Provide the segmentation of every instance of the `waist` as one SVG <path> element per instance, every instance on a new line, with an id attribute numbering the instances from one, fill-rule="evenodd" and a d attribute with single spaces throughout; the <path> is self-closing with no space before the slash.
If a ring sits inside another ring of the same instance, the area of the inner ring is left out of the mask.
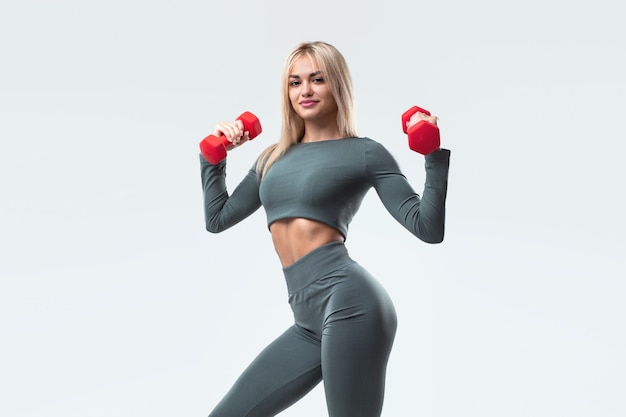
<path id="1" fill-rule="evenodd" d="M 270 225 L 270 230 L 274 246 L 283 267 L 287 267 L 295 262 L 308 253 L 325 244 L 336 241 L 341 242 L 345 240 L 343 235 L 336 229 L 326 224 L 313 220 L 305 218 L 285 218 L 277 221 Z"/>
<path id="2" fill-rule="evenodd" d="M 353 262 L 348 253 L 347 249 L 343 241 L 334 241 L 323 245 L 309 252 L 290 265 L 283 268 L 289 294 L 297 291 L 333 272 L 340 269 Z"/>

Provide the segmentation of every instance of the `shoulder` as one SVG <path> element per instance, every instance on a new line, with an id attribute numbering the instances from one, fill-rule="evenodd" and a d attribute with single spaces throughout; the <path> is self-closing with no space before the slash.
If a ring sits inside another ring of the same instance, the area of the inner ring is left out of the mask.
<path id="1" fill-rule="evenodd" d="M 367 170 L 376 172 L 387 171 L 399 171 L 399 167 L 397 161 L 387 148 L 380 142 L 368 137 L 361 138 L 363 145 Z"/>
<path id="2" fill-rule="evenodd" d="M 376 157 L 393 158 L 389 150 L 380 142 L 374 139 L 367 137 L 360 138 L 364 145 L 364 149 L 368 154 Z"/>
<path id="3" fill-rule="evenodd" d="M 368 157 L 390 157 L 391 155 L 385 146 L 380 142 L 369 137 L 350 137 L 352 138 L 347 138 L 337 141 L 341 144 L 357 154 L 363 152 Z"/>
<path id="4" fill-rule="evenodd" d="M 357 139 L 362 145 L 365 152 L 369 155 L 377 157 L 391 157 L 391 154 L 384 144 L 376 140 L 369 137 L 362 137 Z"/>

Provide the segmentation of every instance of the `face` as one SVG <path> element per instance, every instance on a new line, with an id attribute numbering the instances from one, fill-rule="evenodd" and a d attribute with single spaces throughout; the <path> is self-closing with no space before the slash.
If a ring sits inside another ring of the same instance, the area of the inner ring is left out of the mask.
<path id="1" fill-rule="evenodd" d="M 289 85 L 289 96 L 291 104 L 296 113 L 306 121 L 320 123 L 337 123 L 337 114 L 338 110 L 336 102 L 315 59 L 308 56 L 304 55 L 296 60 L 290 73 L 288 81 Z"/>

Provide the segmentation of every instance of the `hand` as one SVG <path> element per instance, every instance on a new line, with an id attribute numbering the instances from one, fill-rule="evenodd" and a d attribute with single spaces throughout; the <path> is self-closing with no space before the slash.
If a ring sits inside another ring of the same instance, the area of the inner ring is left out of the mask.
<path id="1" fill-rule="evenodd" d="M 430 116 L 424 113 L 420 112 L 416 112 L 409 120 L 407 123 L 407 130 L 411 127 L 419 122 L 419 121 L 424 120 L 431 123 L 435 125 L 437 125 L 438 117 L 436 116 Z"/>
<path id="2" fill-rule="evenodd" d="M 216 136 L 220 136 L 224 135 L 231 144 L 225 148 L 228 151 L 244 143 L 249 140 L 249 132 L 244 130 L 243 122 L 241 120 L 237 120 L 234 122 L 223 122 L 219 123 L 215 126 L 214 135 Z"/>

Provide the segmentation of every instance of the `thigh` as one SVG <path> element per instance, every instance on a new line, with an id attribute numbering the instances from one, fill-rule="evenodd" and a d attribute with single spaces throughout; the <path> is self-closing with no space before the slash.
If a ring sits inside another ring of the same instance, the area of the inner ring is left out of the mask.
<path id="1" fill-rule="evenodd" d="M 383 403 L 387 363 L 394 339 L 397 324 L 395 310 L 389 296 L 379 283 L 356 263 L 347 273 L 341 283 L 335 286 L 328 306 L 330 311 L 326 319 L 322 337 L 322 372 L 330 417 L 346 417 L 350 416 L 371 417 L 380 417 Z"/>
<path id="2" fill-rule="evenodd" d="M 300 399 L 321 381 L 321 370 L 320 345 L 319 341 L 296 326 L 292 326 L 284 333 L 262 351 L 241 375 L 227 394 L 212 412 L 209 417 L 267 417 L 274 416 Z"/>

